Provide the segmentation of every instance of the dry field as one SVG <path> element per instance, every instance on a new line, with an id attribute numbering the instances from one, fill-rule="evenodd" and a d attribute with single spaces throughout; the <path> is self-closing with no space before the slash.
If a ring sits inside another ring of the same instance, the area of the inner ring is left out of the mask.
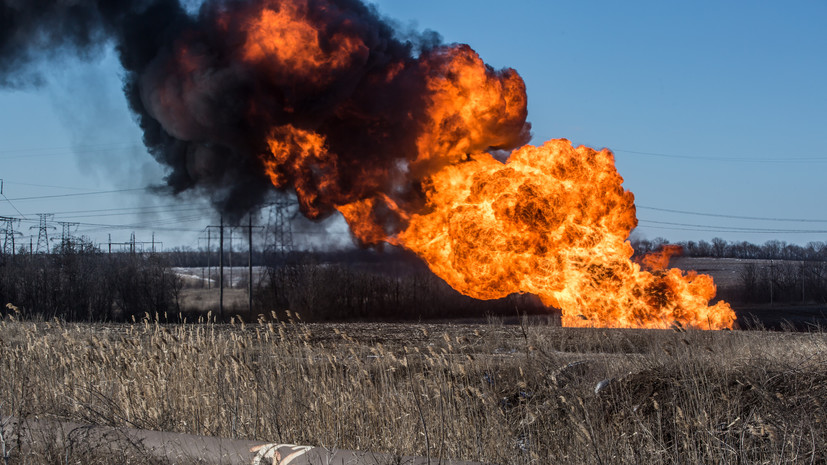
<path id="1" fill-rule="evenodd" d="M 71 324 L 56 322 L 20 322 L 8 317 L 0 323 L 0 417 L 52 419 L 239 438 L 481 461 L 500 464 L 595 463 L 825 463 L 827 459 L 827 337 L 825 333 L 665 331 L 570 329 L 533 324 L 503 325 L 494 321 L 481 325 L 433 324 L 304 324 L 299 321 L 222 325 L 207 322 L 167 325 L 151 320 L 125 325 Z M 7 456 L 0 463 L 114 463 L 94 451 L 14 448 L 14 444 L 5 444 Z M 140 458 L 120 458 L 117 462 L 142 463 Z"/>

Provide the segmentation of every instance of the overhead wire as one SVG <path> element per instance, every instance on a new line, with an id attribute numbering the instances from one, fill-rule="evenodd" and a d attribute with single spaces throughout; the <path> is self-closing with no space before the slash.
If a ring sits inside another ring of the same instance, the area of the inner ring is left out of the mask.
<path id="1" fill-rule="evenodd" d="M 90 190 L 86 187 L 79 187 L 59 186 L 43 184 L 28 183 L 16 182 L 6 182 L 7 184 L 27 186 L 36 187 L 41 187 L 72 190 L 78 190 L 87 191 Z"/>
<path id="2" fill-rule="evenodd" d="M 122 207 L 114 208 L 94 209 L 84 210 L 62 211 L 58 214 L 62 215 L 65 214 L 91 213 L 100 212 L 108 212 L 119 211 L 136 210 L 136 213 L 142 213 L 137 210 L 149 210 L 157 208 L 188 207 L 198 205 L 197 203 L 179 203 L 174 204 L 155 205 L 136 207 Z"/>
<path id="3" fill-rule="evenodd" d="M 97 191 L 77 193 L 72 193 L 48 195 L 41 196 L 21 197 L 7 200 L 22 201 L 58 198 L 93 195 L 130 192 L 145 191 L 152 189 L 148 187 L 144 187 L 142 188 L 133 188 L 103 191 Z"/>
<path id="4" fill-rule="evenodd" d="M 2 197 L 9 203 L 16 212 L 24 218 L 26 218 L 26 217 L 14 204 L 4 193 L 2 193 Z"/>
<path id="5" fill-rule="evenodd" d="M 67 216 L 60 214 L 59 219 L 92 218 L 135 215 L 144 215 L 148 216 L 175 213 L 183 213 L 197 211 L 201 211 L 205 212 L 212 211 L 212 209 L 208 207 L 193 207 L 189 208 L 171 209 L 159 210 L 131 211 L 115 213 L 79 214 Z"/>
<path id="6" fill-rule="evenodd" d="M 0 160 L 8 160 L 30 158 L 36 158 L 69 155 L 117 152 L 145 148 L 143 145 L 136 144 L 124 145 L 121 144 L 117 145 L 84 146 L 79 146 L 75 147 L 69 146 L 49 148 L 13 149 L 9 149 L 0 151 L 0 155 L 11 154 L 11 155 L 0 156 Z"/>
<path id="7" fill-rule="evenodd" d="M 774 229 L 768 228 L 755 228 L 739 227 L 721 226 L 697 224 L 670 222 L 642 219 L 639 219 L 639 223 L 663 225 L 697 228 L 698 231 L 721 232 L 750 232 L 759 233 L 790 234 L 827 234 L 827 230 Z"/>
<path id="8" fill-rule="evenodd" d="M 126 145 L 119 143 L 118 144 L 112 143 L 106 144 L 80 145 L 71 145 L 47 147 L 34 147 L 11 149 L 4 149 L 0 150 L 0 154 L 28 152 L 46 151 L 79 150 L 81 151 L 86 150 L 95 150 L 117 148 L 126 148 L 143 147 L 142 145 L 136 144 L 130 144 Z"/>
<path id="9" fill-rule="evenodd" d="M 689 215 L 710 217 L 745 220 L 763 221 L 784 222 L 822 223 L 827 223 L 827 219 L 812 219 L 790 218 L 768 217 L 745 216 L 726 214 L 721 214 L 700 212 L 660 208 L 641 205 L 636 205 L 637 209 L 651 210 L 656 211 Z"/>
<path id="10" fill-rule="evenodd" d="M 785 157 L 772 158 L 750 157 L 710 156 L 694 156 L 642 151 L 621 149 L 609 149 L 614 153 L 622 153 L 655 157 L 696 161 L 702 160 L 704 161 L 727 162 L 754 163 L 827 163 L 827 156 L 821 157 Z"/>

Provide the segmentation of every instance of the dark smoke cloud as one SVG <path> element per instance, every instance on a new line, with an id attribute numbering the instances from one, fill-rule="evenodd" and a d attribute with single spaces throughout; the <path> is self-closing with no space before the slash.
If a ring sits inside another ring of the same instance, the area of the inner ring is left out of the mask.
<path id="1" fill-rule="evenodd" d="M 115 46 L 124 71 L 124 92 L 144 136 L 144 143 L 154 158 L 168 168 L 166 183 L 171 194 L 193 191 L 207 197 L 233 221 L 261 204 L 274 188 L 261 163 L 274 128 L 288 125 L 325 135 L 328 150 L 336 155 L 336 181 L 316 187 L 325 194 L 305 199 L 301 206 L 306 215 L 322 219 L 334 211 L 334 206 L 390 192 L 399 203 L 421 204 L 420 178 L 402 179 L 400 162 L 416 159 L 416 141 L 427 101 L 425 75 L 433 69 L 423 65 L 432 56 L 435 64 L 442 60 L 439 36 L 431 32 L 398 34 L 374 9 L 356 0 L 301 0 L 312 22 L 320 27 L 321 48 L 334 48 L 338 36 L 357 37 L 367 48 L 353 54 L 347 66 L 335 67 L 322 75 L 301 73 L 269 60 L 240 60 L 247 37 L 243 25 L 265 6 L 275 9 L 300 0 L 208 0 L 194 13 L 177 0 L 0 0 L 0 86 L 36 85 L 40 81 L 35 68 L 41 63 L 64 57 L 95 58 L 109 43 Z M 285 187 L 320 184 L 326 170 L 335 168 L 321 164 L 279 171 L 288 181 Z M 508 137 L 500 137 L 496 148 L 508 149 L 527 141 L 529 127 L 523 119 L 507 126 Z"/>

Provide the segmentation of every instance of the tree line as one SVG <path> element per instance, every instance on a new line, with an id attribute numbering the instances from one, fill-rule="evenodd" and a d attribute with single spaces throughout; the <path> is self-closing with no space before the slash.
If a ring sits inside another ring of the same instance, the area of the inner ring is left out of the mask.
<path id="1" fill-rule="evenodd" d="M 253 263 L 257 268 L 253 288 L 253 315 L 291 310 L 313 320 L 393 319 L 505 316 L 545 312 L 538 300 L 531 296 L 513 296 L 493 301 L 480 301 L 461 295 L 430 272 L 425 264 L 410 252 L 394 248 L 384 250 L 358 249 L 323 252 L 296 252 L 285 255 L 258 251 L 253 253 Z M 20 311 L 32 316 L 94 321 L 127 321 L 148 314 L 196 316 L 181 297 L 189 290 L 184 287 L 205 287 L 205 281 L 185 283 L 174 267 L 212 267 L 212 277 L 217 273 L 218 256 L 206 250 L 182 249 L 154 253 L 128 252 L 108 253 L 86 240 L 80 239 L 58 245 L 48 254 L 0 254 L 0 303 Z M 710 241 L 680 242 L 684 256 L 747 259 L 744 263 L 735 265 L 737 279 L 719 287 L 719 297 L 738 303 L 827 303 L 827 243 L 813 242 L 803 246 L 770 240 L 761 245 L 744 242 L 730 242 L 717 238 Z M 668 241 L 658 238 L 652 240 L 632 240 L 638 258 L 661 249 Z M 247 252 L 237 252 L 232 260 L 233 266 L 247 266 Z M 229 313 L 249 315 L 246 305 L 242 308 L 229 309 Z"/>
<path id="2" fill-rule="evenodd" d="M 696 241 L 670 242 L 661 237 L 650 240 L 633 238 L 631 242 L 636 255 L 643 255 L 661 250 L 666 245 L 677 245 L 681 247 L 683 256 L 702 258 L 725 258 L 775 260 L 827 261 L 827 243 L 819 241 L 809 243 L 804 246 L 777 240 L 770 240 L 760 244 L 755 244 L 745 241 L 727 241 L 721 238 L 717 237 L 708 242 L 704 240 Z"/>
<path id="3" fill-rule="evenodd" d="M 0 302 L 7 306 L 4 311 L 23 312 L 25 316 L 49 319 L 55 317 L 76 321 L 109 321 L 126 320 L 148 314 L 170 314 L 180 310 L 179 299 L 182 283 L 162 254 L 124 253 L 109 254 L 84 239 L 58 245 L 49 254 L 34 254 L 24 253 L 0 255 Z"/>

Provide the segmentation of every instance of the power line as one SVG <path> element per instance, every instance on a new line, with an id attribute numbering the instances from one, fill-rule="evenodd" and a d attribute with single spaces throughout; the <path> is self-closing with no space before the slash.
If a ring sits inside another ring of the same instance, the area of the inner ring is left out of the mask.
<path id="1" fill-rule="evenodd" d="M 20 211 L 5 194 L 3 188 L 5 183 L 3 179 L 0 179 L 0 194 L 12 207 L 16 212 L 24 218 L 25 218 L 25 215 L 21 212 Z"/>
<path id="2" fill-rule="evenodd" d="M 57 156 L 82 154 L 105 153 L 121 152 L 138 148 L 144 148 L 144 146 L 134 144 L 126 146 L 99 146 L 107 148 L 93 148 L 96 146 L 86 146 L 90 149 L 82 150 L 83 147 L 66 147 L 47 149 L 21 149 L 0 151 L 0 154 L 12 153 L 17 155 L 4 156 L 0 157 L 0 160 L 25 159 L 30 158 L 52 157 Z"/>
<path id="3" fill-rule="evenodd" d="M 140 213 L 140 210 L 150 210 L 158 208 L 191 207 L 198 205 L 197 203 L 183 203 L 177 204 L 171 204 L 137 207 L 127 207 L 111 208 L 99 209 L 83 210 L 63 211 L 58 214 L 72 214 L 85 213 L 108 212 L 121 211 L 134 210 L 139 211 L 135 214 Z M 209 208 L 208 206 L 203 208 Z"/>
<path id="4" fill-rule="evenodd" d="M 102 191 L 97 191 L 82 193 L 73 193 L 49 195 L 43 196 L 23 197 L 11 199 L 6 199 L 9 200 L 17 201 L 36 200 L 54 198 L 72 197 L 77 196 L 95 195 L 117 193 L 141 191 L 147 191 L 152 188 L 145 187 L 143 188 L 136 188 Z"/>
<path id="5" fill-rule="evenodd" d="M 714 217 L 731 219 L 750 220 L 764 221 L 785 222 L 821 223 L 827 223 L 827 220 L 813 219 L 786 218 L 770 217 L 761 217 L 745 216 L 699 212 L 659 208 L 640 205 L 635 206 L 640 209 L 690 215 L 710 217 Z"/>
<path id="6" fill-rule="evenodd" d="M 79 226 L 101 228 L 101 230 L 120 229 L 154 230 L 176 232 L 200 232 L 201 229 L 184 228 L 164 227 L 167 225 L 184 223 L 198 221 L 202 219 L 201 215 L 178 219 L 146 223 L 124 224 L 110 224 L 98 223 L 78 222 Z M 92 232 L 95 230 L 84 230 L 84 232 Z"/>
<path id="7" fill-rule="evenodd" d="M 615 153 L 623 153 L 656 157 L 697 161 L 701 160 L 705 161 L 726 162 L 759 163 L 827 163 L 827 157 L 800 157 L 778 158 L 733 157 L 725 156 L 696 156 L 669 154 L 665 153 L 649 152 L 620 149 L 609 149 Z"/>
<path id="8" fill-rule="evenodd" d="M 182 213 L 198 211 L 202 212 L 211 211 L 213 210 L 209 207 L 192 207 L 188 208 L 173 209 L 159 210 L 148 210 L 127 212 L 109 213 L 104 213 L 81 215 L 64 216 L 61 214 L 60 218 L 63 219 L 90 218 L 94 218 L 118 216 L 141 215 L 156 215 L 176 213 Z"/>
<path id="9" fill-rule="evenodd" d="M 645 225 L 646 229 L 664 230 L 671 231 L 705 232 L 716 233 L 731 233 L 755 235 L 765 235 L 778 234 L 778 233 L 755 231 L 736 231 L 725 229 L 709 229 L 689 227 L 677 227 L 661 226 Z M 789 233 L 793 235 L 798 233 Z"/>
<path id="10" fill-rule="evenodd" d="M 26 217 L 12 202 L 4 193 L 0 193 L 5 200 L 10 204 L 15 211 L 25 219 Z"/>
<path id="11" fill-rule="evenodd" d="M 14 149 L 6 149 L 0 150 L 0 154 L 29 152 L 48 151 L 75 150 L 96 150 L 107 149 L 143 147 L 142 145 L 134 144 L 125 145 L 123 144 L 115 144 L 112 143 L 108 144 L 84 145 L 71 146 L 43 147 L 34 147 Z"/>
<path id="12" fill-rule="evenodd" d="M 827 230 L 804 230 L 782 229 L 756 228 L 749 228 L 695 224 L 668 222 L 640 219 L 638 223 L 677 226 L 695 228 L 691 230 L 714 232 L 737 232 L 785 234 L 827 234 Z"/>
<path id="13" fill-rule="evenodd" d="M 41 187 L 52 188 L 72 190 L 83 190 L 85 191 L 89 189 L 84 187 L 76 187 L 60 186 L 40 184 L 29 183 L 15 182 L 7 181 L 6 184 L 20 185 L 24 186 Z"/>

